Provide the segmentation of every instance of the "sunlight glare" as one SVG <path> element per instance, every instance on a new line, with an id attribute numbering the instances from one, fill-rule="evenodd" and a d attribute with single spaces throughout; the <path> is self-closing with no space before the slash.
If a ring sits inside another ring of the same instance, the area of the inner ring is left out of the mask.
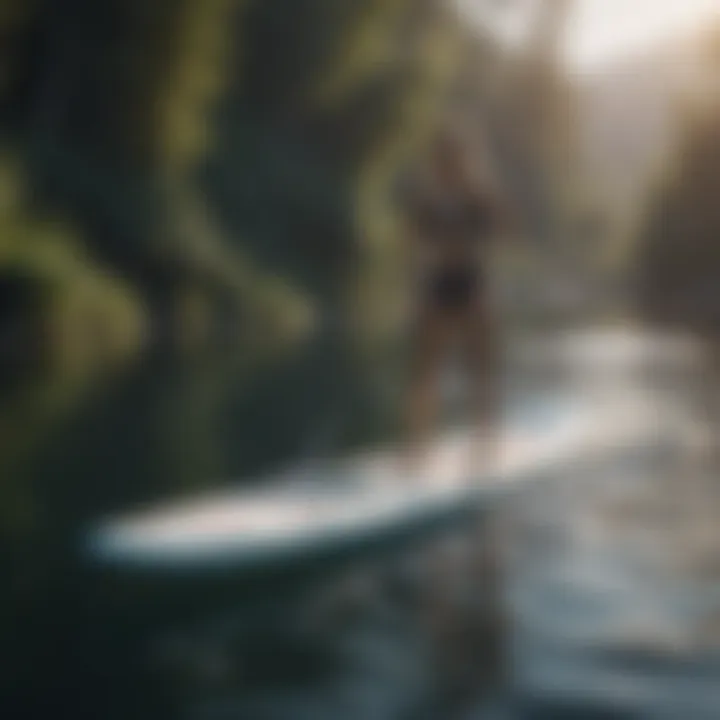
<path id="1" fill-rule="evenodd" d="M 575 0 L 575 6 L 566 29 L 565 57 L 572 72 L 593 72 L 626 55 L 638 52 L 669 39 L 686 34 L 714 20 L 720 23 L 720 0 Z M 534 20 L 543 0 L 508 0 L 493 2 L 486 0 L 456 0 L 459 12 L 470 21 L 488 29 L 509 46 L 520 46 L 532 33 Z"/>
<path id="2" fill-rule="evenodd" d="M 716 0 L 580 0 L 568 28 L 567 56 L 570 66 L 582 72 L 589 71 L 626 54 L 640 51 L 664 40 L 690 32 L 713 19 L 720 22 L 720 2 Z"/>

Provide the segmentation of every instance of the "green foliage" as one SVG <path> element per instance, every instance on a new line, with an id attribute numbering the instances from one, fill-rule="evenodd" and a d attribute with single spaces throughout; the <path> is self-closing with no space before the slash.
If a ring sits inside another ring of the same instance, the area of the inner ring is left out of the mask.
<path id="1" fill-rule="evenodd" d="M 290 5 L 280 0 L 250 3 L 243 15 L 240 46 L 229 93 L 218 105 L 216 150 L 211 152 L 204 175 L 205 187 L 216 208 L 218 221 L 243 250 L 259 264 L 297 282 L 320 306 L 353 319 L 353 329 L 363 334 L 376 330 L 385 314 L 377 310 L 398 284 L 390 281 L 397 234 L 390 188 L 432 121 L 432 111 L 442 104 L 454 21 L 447 15 L 438 23 L 436 4 L 393 0 L 342 1 L 304 0 Z"/>
<path id="2" fill-rule="evenodd" d="M 51 336 L 72 334 L 69 329 L 104 324 L 89 317 L 101 306 L 118 317 L 111 323 L 133 348 L 145 323 L 166 325 L 178 346 L 198 344 L 231 327 L 238 341 L 282 346 L 305 335 L 317 310 L 340 309 L 365 336 L 376 332 L 396 285 L 398 227 L 389 189 L 432 123 L 457 60 L 457 25 L 435 0 L 162 0 L 112 0 L 101 7 L 93 0 L 48 0 L 24 15 L 25 38 L 44 37 L 45 56 L 38 62 L 38 47 L 29 40 L 22 47 L 24 65 L 9 63 L 15 84 L 28 90 L 13 97 L 17 147 L 26 160 L 34 205 L 3 231 L 4 238 L 31 236 L 29 242 L 7 239 L 0 246 L 7 265 L 26 275 L 45 301 L 43 322 Z M 35 216 L 39 208 L 44 216 L 63 219 L 63 227 Z"/>
<path id="3" fill-rule="evenodd" d="M 42 362 L 66 372 L 89 372 L 99 364 L 106 365 L 133 355 L 142 343 L 143 312 L 131 288 L 90 259 L 72 225 L 57 220 L 33 218 L 24 206 L 21 173 L 10 161 L 0 162 L 0 276 L 20 278 L 29 289 L 28 296 L 34 299 L 21 318 L 5 318 L 6 321 L 21 321 L 25 323 L 27 334 L 33 336 L 43 349 Z"/>

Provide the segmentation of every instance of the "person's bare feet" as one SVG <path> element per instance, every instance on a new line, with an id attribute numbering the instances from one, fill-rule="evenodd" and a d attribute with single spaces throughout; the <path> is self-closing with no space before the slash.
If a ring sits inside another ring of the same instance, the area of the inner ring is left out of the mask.
<path id="1" fill-rule="evenodd" d="M 426 472 L 429 454 L 427 448 L 421 445 L 413 444 L 401 448 L 399 459 L 399 471 L 404 479 L 407 479 L 408 482 L 419 481 L 422 475 Z"/>
<path id="2" fill-rule="evenodd" d="M 415 487 L 427 487 L 428 484 L 433 485 L 440 481 L 443 470 L 442 453 L 439 449 L 437 443 L 430 440 L 409 443 L 401 448 L 399 462 L 401 474 L 408 485 Z"/>
<path id="3" fill-rule="evenodd" d="M 493 473 L 499 469 L 499 440 L 496 428 L 480 428 L 470 437 L 468 464 L 468 474 L 474 480 Z"/>

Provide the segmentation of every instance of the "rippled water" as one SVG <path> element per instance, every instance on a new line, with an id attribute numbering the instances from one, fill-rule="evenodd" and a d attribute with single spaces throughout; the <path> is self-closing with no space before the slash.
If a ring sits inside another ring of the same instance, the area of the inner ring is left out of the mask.
<path id="1" fill-rule="evenodd" d="M 586 472 L 557 477 L 551 489 L 526 497 L 515 519 L 508 593 L 511 610 L 512 684 L 521 717 L 576 718 L 666 718 L 674 720 L 701 720 L 720 717 L 720 533 L 717 528 L 719 484 L 711 468 L 712 433 L 714 426 L 697 400 L 713 393 L 712 383 L 693 362 L 658 349 L 633 357 L 626 344 L 623 354 L 606 345 L 604 357 L 592 352 L 573 360 L 575 382 L 585 391 L 610 403 L 645 402 L 656 408 L 653 442 L 619 459 L 595 465 Z M 706 444 L 703 448 L 699 432 L 705 431 Z"/>
<path id="2" fill-rule="evenodd" d="M 42 461 L 24 480 L 33 517 L 8 555 L 13 583 L 2 610 L 10 641 L 3 649 L 10 679 L 24 701 L 31 697 L 38 718 L 66 704 L 77 717 L 98 717 L 93 708 L 113 706 L 116 717 L 278 720 L 349 718 L 383 720 L 455 717 L 438 686 L 438 671 L 451 661 L 437 648 L 426 607 L 434 589 L 448 585 L 454 599 L 443 615 L 458 620 L 452 632 L 462 634 L 458 676 L 471 675 L 472 718 L 658 718 L 700 720 L 720 717 L 720 543 L 716 528 L 720 496 L 705 456 L 714 443 L 713 427 L 700 413 L 712 387 L 683 345 L 653 345 L 633 334 L 597 335 L 550 341 L 545 365 L 541 347 L 519 353 L 535 368 L 515 368 L 507 383 L 517 399 L 541 387 L 547 395 L 557 383 L 598 406 L 644 404 L 655 413 L 648 445 L 609 449 L 606 460 L 561 474 L 521 497 L 503 519 L 504 600 L 497 599 L 482 574 L 472 577 L 462 553 L 477 542 L 466 534 L 408 548 L 395 557 L 377 557 L 346 572 L 322 571 L 313 587 L 293 595 L 269 585 L 250 606 L 200 586 L 192 599 L 181 593 L 146 617 L 131 608 L 139 588 L 131 583 L 122 593 L 92 596 L 68 557 L 77 528 L 97 514 L 205 488 L 209 481 L 262 471 L 274 457 L 292 458 L 368 441 L 367 427 L 385 436 L 370 411 L 359 429 L 337 433 L 334 417 L 355 400 L 346 398 L 335 408 L 326 389 L 325 364 L 338 364 L 324 351 L 245 384 L 235 368 L 222 361 L 160 371 L 150 368 L 94 399 L 43 441 Z M 201 599 L 192 612 L 172 614 L 174 606 Z M 529 425 L 547 422 L 530 407 L 525 417 Z M 114 609 L 104 616 L 94 603 L 99 597 Z M 306 423 L 308 406 L 318 407 L 317 417 Z"/>

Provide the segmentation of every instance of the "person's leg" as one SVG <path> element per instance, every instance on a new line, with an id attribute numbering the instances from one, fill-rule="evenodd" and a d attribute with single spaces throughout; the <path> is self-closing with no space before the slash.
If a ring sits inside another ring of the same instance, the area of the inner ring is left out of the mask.
<path id="1" fill-rule="evenodd" d="M 412 464 L 421 461 L 437 418 L 439 402 L 439 390 L 443 363 L 451 347 L 454 330 L 453 323 L 440 312 L 430 309 L 422 313 L 416 327 L 412 345 L 407 399 L 406 406 L 407 456 Z"/>
<path id="2" fill-rule="evenodd" d="M 496 331 L 490 311 L 486 304 L 480 301 L 473 308 L 467 320 L 467 367 L 470 378 L 472 422 L 475 428 L 472 453 L 473 471 L 492 465 L 497 461 L 501 400 L 499 362 Z"/>

